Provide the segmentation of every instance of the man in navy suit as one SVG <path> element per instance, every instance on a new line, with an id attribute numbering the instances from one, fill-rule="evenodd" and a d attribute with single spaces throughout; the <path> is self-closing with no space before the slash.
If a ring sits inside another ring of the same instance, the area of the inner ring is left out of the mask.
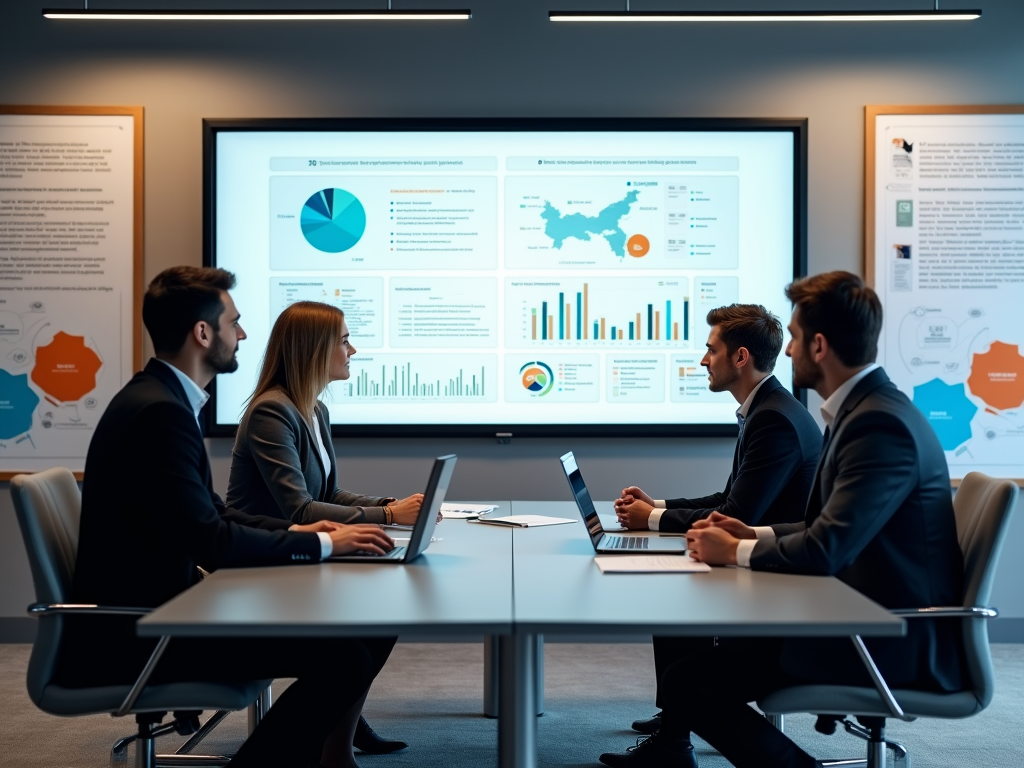
<path id="1" fill-rule="evenodd" d="M 714 392 L 728 391 L 740 406 L 736 413 L 740 428 L 731 470 L 724 491 L 697 498 L 655 500 L 635 486 L 624 489 L 615 506 L 619 522 L 628 529 L 686 532 L 697 521 L 706 518 L 716 511 L 752 525 L 798 522 L 802 517 L 821 447 L 821 433 L 806 409 L 772 374 L 784 340 L 781 321 L 761 305 L 736 304 L 711 310 L 706 317 L 711 328 L 702 365 L 708 369 L 709 389 Z M 653 637 L 657 681 L 668 666 L 681 658 L 690 658 L 713 646 L 715 639 Z M 634 730 L 650 734 L 661 726 L 660 714 L 633 723 Z M 660 690 L 655 703 L 663 706 Z"/>
<path id="2" fill-rule="evenodd" d="M 164 271 L 153 280 L 144 298 L 143 317 L 157 354 L 113 399 L 97 425 L 85 464 L 80 536 L 72 594 L 73 602 L 132 607 L 157 607 L 197 582 L 201 568 L 314 563 L 333 554 L 361 550 L 385 553 L 394 545 L 378 526 L 321 523 L 305 526 L 226 509 L 212 487 L 210 466 L 197 417 L 208 396 L 204 389 L 217 374 L 236 370 L 238 343 L 246 337 L 228 290 L 235 284 L 232 273 L 212 268 L 178 267 Z M 320 764 L 328 739 L 334 745 L 329 760 L 350 765 L 352 737 L 366 691 L 390 653 L 395 638 L 308 640 L 248 637 L 238 641 L 173 639 L 156 667 L 151 682 L 255 679 L 297 677 L 231 761 L 234 768 L 307 766 Z M 68 617 L 68 639 L 57 676 L 69 687 L 133 683 L 153 649 L 154 641 L 136 637 L 133 617 Z"/>
<path id="3" fill-rule="evenodd" d="M 703 562 L 779 572 L 834 576 L 887 608 L 914 608 L 961 604 L 963 563 L 958 541 L 945 454 L 925 416 L 895 387 L 875 361 L 883 311 L 877 296 L 856 274 L 833 271 L 795 282 L 786 291 L 794 306 L 789 349 L 796 385 L 814 388 L 823 399 L 822 414 L 827 426 L 825 444 L 801 523 L 752 527 L 737 519 L 717 514 L 696 523 L 687 536 L 693 557 Z M 731 639 L 701 657 L 671 665 L 662 677 L 665 699 L 662 729 L 630 754 L 601 756 L 604 763 L 618 767 L 697 766 L 688 737 L 691 731 L 701 736 L 738 768 L 811 768 L 821 765 L 747 704 L 773 691 L 796 684 L 851 684 L 871 687 L 871 681 L 848 638 L 780 639 Z M 905 638 L 865 640 L 869 651 L 889 686 L 951 692 L 961 688 L 965 663 L 958 625 L 924 619 L 908 624 Z"/>

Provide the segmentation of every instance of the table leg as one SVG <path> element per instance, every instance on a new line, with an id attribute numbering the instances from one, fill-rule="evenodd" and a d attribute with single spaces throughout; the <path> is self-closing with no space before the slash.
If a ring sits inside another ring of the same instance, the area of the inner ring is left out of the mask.
<path id="1" fill-rule="evenodd" d="M 539 717 L 544 714 L 545 706 L 544 693 L 545 689 L 544 682 L 544 636 L 540 634 L 536 635 L 535 651 L 536 657 L 535 670 L 536 670 L 534 687 L 536 699 L 536 713 Z"/>
<path id="2" fill-rule="evenodd" d="M 490 718 L 497 718 L 499 713 L 499 666 L 498 635 L 485 635 L 484 640 L 484 647 L 483 714 Z M 544 635 L 536 635 L 536 666 L 535 689 L 537 702 L 536 709 L 537 716 L 543 715 L 545 710 L 544 685 Z"/>
<path id="3" fill-rule="evenodd" d="M 493 635 L 485 635 L 484 643 L 483 715 L 490 718 L 497 718 L 499 713 L 499 670 L 498 655 L 499 636 Z"/>
<path id="4" fill-rule="evenodd" d="M 537 694 L 535 688 L 537 668 L 537 635 L 517 634 L 499 636 L 498 640 L 499 656 L 499 705 L 500 715 L 498 727 L 498 768 L 537 768 L 537 730 L 536 721 Z"/>

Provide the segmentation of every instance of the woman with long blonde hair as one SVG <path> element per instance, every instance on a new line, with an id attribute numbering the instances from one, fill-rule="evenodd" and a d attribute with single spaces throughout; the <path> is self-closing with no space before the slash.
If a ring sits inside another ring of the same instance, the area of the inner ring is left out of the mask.
<path id="1" fill-rule="evenodd" d="M 365 496 L 340 489 L 327 408 L 318 398 L 330 382 L 349 379 L 349 358 L 355 354 L 342 310 L 327 304 L 305 301 L 289 305 L 278 317 L 272 329 L 255 390 L 249 399 L 234 442 L 226 505 L 252 515 L 279 517 L 301 525 L 324 520 L 342 523 L 414 524 L 424 497 L 418 493 L 399 501 L 392 497 Z M 404 742 L 381 739 L 360 715 L 351 743 L 347 741 L 350 730 L 343 734 L 345 743 L 335 739 L 324 752 L 336 755 L 339 766 L 351 763 L 351 746 L 370 753 L 387 753 L 407 746 Z"/>
<path id="2" fill-rule="evenodd" d="M 227 500 L 228 506 L 251 514 L 279 516 L 301 525 L 325 519 L 342 523 L 414 524 L 422 501 L 422 493 L 398 501 L 392 497 L 365 496 L 340 489 L 327 408 L 318 398 L 330 382 L 349 379 L 349 358 L 355 354 L 342 310 L 319 302 L 301 301 L 285 308 L 273 326 L 256 386 L 238 429 L 233 450 Z"/>

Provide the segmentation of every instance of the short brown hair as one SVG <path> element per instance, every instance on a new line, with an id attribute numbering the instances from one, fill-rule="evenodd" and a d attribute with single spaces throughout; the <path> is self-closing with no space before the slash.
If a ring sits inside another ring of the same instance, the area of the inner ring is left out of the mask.
<path id="1" fill-rule="evenodd" d="M 719 326 L 719 334 L 730 356 L 743 346 L 750 354 L 755 368 L 761 372 L 768 373 L 772 372 L 783 343 L 783 332 L 780 320 L 763 306 L 750 304 L 734 304 L 710 310 L 707 316 L 707 322 L 711 327 Z"/>
<path id="2" fill-rule="evenodd" d="M 330 381 L 330 368 L 333 351 L 341 342 L 344 314 L 339 308 L 319 302 L 301 301 L 289 305 L 278 317 L 271 331 L 256 387 L 248 402 L 277 387 L 283 390 L 302 414 L 311 422 L 317 398 Z"/>
<path id="3" fill-rule="evenodd" d="M 206 321 L 215 331 L 219 331 L 219 319 L 225 308 L 220 294 L 234 288 L 236 276 L 225 270 L 211 267 L 177 266 L 163 271 L 152 280 L 144 296 L 142 311 L 143 321 L 150 335 L 157 353 L 174 354 L 180 351 L 188 335 L 197 322 Z"/>
<path id="4" fill-rule="evenodd" d="M 874 362 L 877 356 L 877 344 L 882 325 L 883 311 L 878 295 L 857 275 L 843 271 L 832 271 L 795 281 L 786 288 L 786 296 L 800 311 L 799 322 L 806 338 L 821 333 L 843 364 L 850 367 L 865 365 Z"/>

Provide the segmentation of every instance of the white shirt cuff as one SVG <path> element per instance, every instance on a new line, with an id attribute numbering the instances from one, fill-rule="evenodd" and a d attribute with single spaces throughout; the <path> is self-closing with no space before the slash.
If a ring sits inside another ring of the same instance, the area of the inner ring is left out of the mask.
<path id="1" fill-rule="evenodd" d="M 666 500 L 653 500 L 653 506 L 658 509 L 662 509 L 666 508 Z"/>
<path id="2" fill-rule="evenodd" d="M 750 568 L 750 562 L 751 554 L 757 542 L 756 540 L 744 539 L 739 542 L 737 546 L 736 555 L 737 566 L 745 568 Z"/>
<path id="3" fill-rule="evenodd" d="M 319 537 L 321 545 L 321 560 L 327 560 L 333 553 L 333 542 L 329 534 L 324 532 L 317 532 L 317 536 Z"/>
<path id="4" fill-rule="evenodd" d="M 745 539 L 740 541 L 737 547 L 736 555 L 737 565 L 740 567 L 749 568 L 752 552 L 758 540 L 775 538 L 774 530 L 769 526 L 754 526 L 753 530 L 756 536 L 756 540 Z"/>
<path id="5" fill-rule="evenodd" d="M 658 531 L 661 517 L 666 510 L 663 508 L 655 508 L 651 513 L 648 519 L 648 529 L 654 531 Z"/>

